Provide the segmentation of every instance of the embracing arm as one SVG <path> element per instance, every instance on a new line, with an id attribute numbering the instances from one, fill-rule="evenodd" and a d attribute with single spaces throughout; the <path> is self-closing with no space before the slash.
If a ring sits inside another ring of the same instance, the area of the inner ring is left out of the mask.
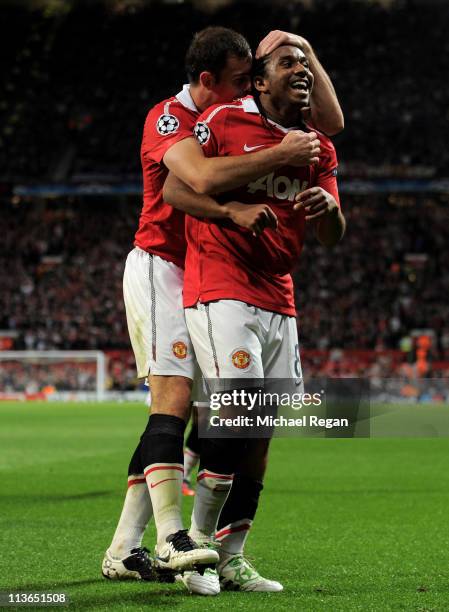
<path id="1" fill-rule="evenodd" d="M 318 156 L 320 152 L 320 145 L 315 132 L 290 131 L 279 144 L 256 152 L 243 155 L 224 157 L 205 157 L 199 143 L 194 137 L 184 139 L 171 146 L 165 154 L 163 160 L 168 169 L 199 194 L 219 193 L 233 189 L 285 165 L 306 166 L 318 162 Z"/>
<path id="2" fill-rule="evenodd" d="M 250 230 L 256 236 L 263 232 L 268 227 L 277 229 L 277 217 L 267 204 L 255 204 L 251 205 L 233 201 L 221 204 L 209 195 L 196 193 L 187 185 L 170 172 L 165 182 L 163 192 L 164 201 L 168 202 L 174 207 L 192 216 L 213 219 L 229 219 L 239 226 Z"/>
<path id="3" fill-rule="evenodd" d="M 344 117 L 332 81 L 317 57 L 311 45 L 304 37 L 290 33 L 276 30 L 269 33 L 260 43 L 256 52 L 256 58 L 269 53 L 281 45 L 291 45 L 300 47 L 308 58 L 310 70 L 314 76 L 314 85 L 311 96 L 311 122 L 315 128 L 330 136 L 337 134 L 344 129 Z"/>

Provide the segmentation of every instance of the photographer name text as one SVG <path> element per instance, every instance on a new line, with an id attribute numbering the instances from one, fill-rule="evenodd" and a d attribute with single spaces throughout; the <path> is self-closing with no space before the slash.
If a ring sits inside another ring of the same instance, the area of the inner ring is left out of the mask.
<path id="1" fill-rule="evenodd" d="M 214 415 L 209 418 L 210 426 L 215 427 L 313 427 L 329 429 L 344 427 L 349 427 L 349 419 L 345 418 L 323 418 L 313 415 L 306 415 L 296 418 L 292 418 L 281 416 L 276 417 L 271 415 L 257 416 L 252 417 L 240 415 L 232 418 L 226 418 Z"/>

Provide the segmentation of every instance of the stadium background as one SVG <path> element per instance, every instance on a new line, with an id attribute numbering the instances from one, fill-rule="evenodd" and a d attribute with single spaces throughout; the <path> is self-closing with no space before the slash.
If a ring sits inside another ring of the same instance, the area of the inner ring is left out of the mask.
<path id="1" fill-rule="evenodd" d="M 210 0 L 193 2 L 24 0 L 1 2 L 0 35 L 2 87 L 0 99 L 0 344 L 1 350 L 99 350 L 107 353 L 107 388 L 112 391 L 130 391 L 138 387 L 126 329 L 121 284 L 125 257 L 131 247 L 141 203 L 139 146 L 144 118 L 153 103 L 178 91 L 185 80 L 182 58 L 193 32 L 213 23 L 232 27 L 244 34 L 253 46 L 272 28 L 297 32 L 309 39 L 332 78 L 345 114 L 346 130 L 334 139 L 340 161 L 339 182 L 348 228 L 344 241 L 329 253 L 309 239 L 295 275 L 304 372 L 309 375 L 395 377 L 405 398 L 419 398 L 418 383 L 423 376 L 444 379 L 449 375 L 449 227 L 448 220 L 449 14 L 446 3 L 433 0 L 242 2 Z M 252 552 L 275 572 L 286 585 L 286 593 L 275 609 L 447 609 L 447 543 L 447 446 L 445 441 L 352 441 L 352 447 L 332 441 L 314 441 L 299 450 L 284 439 L 274 445 L 267 489 Z M 2 473 L 5 485 L 3 528 L 14 552 L 1 574 L 5 587 L 60 590 L 68 583 L 79 608 L 143 609 L 149 602 L 144 586 L 130 585 L 114 591 L 98 590 L 98 564 L 119 512 L 124 466 L 145 417 L 141 404 L 113 411 L 110 405 L 10 404 L 1 405 Z M 0 393 L 2 398 L 51 399 L 58 391 L 93 390 L 95 371 L 68 359 L 56 365 L 0 359 Z M 158 590 L 154 606 L 181 605 Z M 313 537 L 293 541 L 298 512 L 302 519 L 298 531 Z M 272 611 L 274 601 L 259 599 L 251 604 Z M 272 522 L 282 509 L 284 519 L 273 535 Z M 47 556 L 52 555 L 59 569 L 53 572 Z M 230 605 L 248 609 L 235 598 Z"/>
<path id="2" fill-rule="evenodd" d="M 449 230 L 446 223 L 449 186 L 447 181 L 449 154 L 447 144 L 449 90 L 443 76 L 449 72 L 449 43 L 445 34 L 449 19 L 446 4 L 430 2 L 275 2 L 258 4 L 233 2 L 157 3 L 136 0 L 111 2 L 13 2 L 2 7 L 1 43 L 2 71 L 0 181 L 1 214 L 0 339 L 2 349 L 100 349 L 109 353 L 108 388 L 122 390 L 135 388 L 134 364 L 129 349 L 121 287 L 124 260 L 131 247 L 141 204 L 139 147 L 144 117 L 153 103 L 178 91 L 185 80 L 182 58 L 192 33 L 210 23 L 227 25 L 241 31 L 254 46 L 272 28 L 297 31 L 309 38 L 334 82 L 345 114 L 346 128 L 335 140 L 340 161 L 339 178 L 348 230 L 343 242 L 333 252 L 326 252 L 310 239 L 296 271 L 298 314 L 304 368 L 307 373 L 384 376 L 388 374 L 445 376 L 449 371 L 449 277 L 445 264 L 448 258 Z M 0 390 L 40 390 L 46 381 L 17 380 L 21 373 L 3 368 L 0 374 Z M 77 377 L 65 367 L 48 382 L 62 390 L 91 385 L 90 377 Z M 423 342 L 424 359 L 417 359 L 418 342 Z M 262 4 L 264 19 L 255 18 Z"/>

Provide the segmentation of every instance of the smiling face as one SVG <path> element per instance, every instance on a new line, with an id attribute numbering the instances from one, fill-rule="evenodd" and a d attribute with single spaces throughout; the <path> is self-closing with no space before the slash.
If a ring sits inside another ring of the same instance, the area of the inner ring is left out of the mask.
<path id="1" fill-rule="evenodd" d="M 282 106 L 288 103 L 295 105 L 301 108 L 309 106 L 311 92 L 313 85 L 313 76 L 309 69 L 309 63 L 303 51 L 297 47 L 287 45 L 279 47 L 263 60 L 263 67 L 254 74 L 254 85 L 261 95 L 269 96 L 272 103 L 276 106 Z"/>

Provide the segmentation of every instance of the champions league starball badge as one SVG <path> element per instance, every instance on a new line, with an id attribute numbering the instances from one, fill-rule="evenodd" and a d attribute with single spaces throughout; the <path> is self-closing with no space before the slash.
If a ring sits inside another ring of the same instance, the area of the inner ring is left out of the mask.
<path id="1" fill-rule="evenodd" d="M 210 135 L 210 131 L 208 127 L 205 123 L 200 122 L 196 124 L 194 129 L 194 133 L 200 144 L 201 145 L 203 145 L 207 143 L 209 139 Z"/>
<path id="2" fill-rule="evenodd" d="M 158 133 L 163 136 L 173 133 L 179 128 L 179 121 L 174 115 L 168 114 L 162 114 L 157 121 L 156 126 Z"/>

